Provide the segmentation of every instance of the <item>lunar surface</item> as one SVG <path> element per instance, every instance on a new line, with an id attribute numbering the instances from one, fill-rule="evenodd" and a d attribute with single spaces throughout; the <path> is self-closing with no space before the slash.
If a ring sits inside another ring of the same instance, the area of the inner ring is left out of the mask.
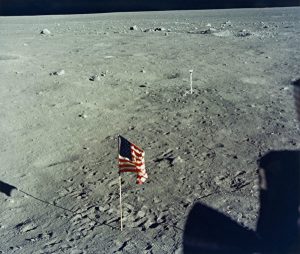
<path id="1" fill-rule="evenodd" d="M 300 148 L 299 128 L 294 107 L 291 80 L 299 77 L 300 35 L 300 8 L 274 8 L 266 9 L 221 10 L 124 13 L 56 16 L 0 17 L 0 181 L 16 187 L 10 193 L 0 190 L 0 253 L 158 253 L 182 253 L 182 236 L 188 213 L 195 202 L 201 202 L 221 212 L 248 228 L 255 230 L 259 206 L 258 199 L 259 192 L 257 160 L 268 151 Z M 144 185 L 135 185 L 135 174 L 122 173 L 122 189 L 124 229 L 120 232 L 117 138 L 119 134 L 145 150 L 146 167 L 149 177 Z M 190 93 L 190 70 L 193 70 L 193 94 Z"/>

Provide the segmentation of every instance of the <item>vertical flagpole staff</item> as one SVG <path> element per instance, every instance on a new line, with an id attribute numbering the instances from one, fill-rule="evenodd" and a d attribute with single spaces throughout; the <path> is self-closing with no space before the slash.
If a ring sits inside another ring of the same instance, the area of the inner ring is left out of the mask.
<path id="1" fill-rule="evenodd" d="M 120 229 L 122 232 L 123 228 L 123 223 L 122 208 L 122 191 L 121 174 L 119 171 L 119 200 L 120 216 Z M 118 155 L 119 157 L 120 147 L 120 136 L 118 136 Z"/>
<path id="2" fill-rule="evenodd" d="M 193 70 L 189 70 L 190 74 L 190 83 L 191 91 L 191 95 L 193 92 L 192 79 Z"/>
<path id="3" fill-rule="evenodd" d="M 119 193 L 120 209 L 120 228 L 122 232 L 123 229 L 123 223 L 122 208 L 122 195 L 121 180 L 121 174 L 119 174 Z"/>

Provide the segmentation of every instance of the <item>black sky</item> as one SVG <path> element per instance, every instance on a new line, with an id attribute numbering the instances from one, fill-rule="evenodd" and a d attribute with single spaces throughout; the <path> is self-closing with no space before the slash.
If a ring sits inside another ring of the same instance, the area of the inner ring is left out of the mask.
<path id="1" fill-rule="evenodd" d="M 168 10 L 199 9 L 209 9 L 232 8 L 251 8 L 291 6 L 300 6 L 300 0 L 0 0 L 0 15 L 36 15 L 59 14 L 93 13 L 132 11 L 145 11 Z"/>

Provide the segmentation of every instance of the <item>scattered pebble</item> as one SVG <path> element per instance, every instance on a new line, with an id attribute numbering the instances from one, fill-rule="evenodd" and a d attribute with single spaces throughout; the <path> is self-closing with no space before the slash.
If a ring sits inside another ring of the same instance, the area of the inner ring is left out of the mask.
<path id="1" fill-rule="evenodd" d="M 96 74 L 97 75 L 93 75 L 88 79 L 91 81 L 100 81 L 100 76 Z"/>
<path id="2" fill-rule="evenodd" d="M 290 89 L 288 86 L 286 86 L 282 88 L 279 89 L 285 91 L 286 91 Z"/>
<path id="3" fill-rule="evenodd" d="M 107 70 L 101 73 L 102 78 L 103 77 L 104 77 L 108 74 L 108 70 Z"/>
<path id="4" fill-rule="evenodd" d="M 269 26 L 264 24 L 264 23 L 261 24 L 263 25 L 262 28 L 267 29 L 265 28 L 269 28 Z"/>
<path id="5" fill-rule="evenodd" d="M 225 176 L 221 175 L 219 176 L 218 176 L 214 178 L 215 182 L 217 185 L 221 185 L 225 179 Z"/>
<path id="6" fill-rule="evenodd" d="M 171 165 L 172 164 L 173 167 L 175 164 L 182 163 L 185 161 L 179 156 L 177 157 L 173 160 L 172 161 Z"/>
<path id="7" fill-rule="evenodd" d="M 240 31 L 239 30 L 238 37 L 246 37 L 251 35 L 251 32 L 244 29 Z"/>
<path id="8" fill-rule="evenodd" d="M 65 70 L 61 69 L 63 70 L 56 71 L 49 74 L 52 75 L 61 76 L 65 74 Z"/>
<path id="9" fill-rule="evenodd" d="M 85 114 L 79 114 L 78 117 L 85 118 L 87 118 L 87 115 Z"/>
<path id="10" fill-rule="evenodd" d="M 142 32 L 154 32 L 154 30 L 150 28 L 146 29 Z"/>
<path id="11" fill-rule="evenodd" d="M 217 31 L 215 28 L 210 28 L 206 30 L 199 32 L 202 34 L 211 34 Z"/>
<path id="12" fill-rule="evenodd" d="M 39 33 L 45 35 L 50 35 L 51 33 L 48 29 L 44 29 Z"/>
<path id="13" fill-rule="evenodd" d="M 231 21 L 227 20 L 229 21 L 224 22 L 223 25 L 231 26 L 232 25 Z"/>
<path id="14" fill-rule="evenodd" d="M 132 26 L 131 25 L 130 30 L 134 30 L 134 31 L 138 30 L 138 28 L 135 24 L 134 26 Z"/>
<path id="15" fill-rule="evenodd" d="M 165 31 L 167 30 L 163 27 L 158 27 L 153 30 L 155 31 Z"/>

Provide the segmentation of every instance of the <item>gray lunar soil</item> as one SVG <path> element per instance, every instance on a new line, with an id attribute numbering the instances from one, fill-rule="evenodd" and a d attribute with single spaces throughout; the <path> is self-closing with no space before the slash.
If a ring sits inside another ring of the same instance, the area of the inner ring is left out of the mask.
<path id="1" fill-rule="evenodd" d="M 292 79 L 299 77 L 300 47 L 300 8 L 275 8 L 269 9 L 218 10 L 52 16 L 0 17 L 0 180 L 17 187 L 10 197 L 0 192 L 0 253 L 88 253 L 182 253 L 182 235 L 187 215 L 194 203 L 199 201 L 227 215 L 248 228 L 255 229 L 257 220 L 259 187 L 256 161 L 269 150 L 300 149 L 299 131 L 290 83 Z M 119 133 L 145 150 L 148 180 L 143 186 L 135 185 L 135 174 L 122 174 L 124 220 L 124 230 L 120 233 L 117 137 Z M 193 69 L 193 94 L 189 93 L 189 69 Z"/>

